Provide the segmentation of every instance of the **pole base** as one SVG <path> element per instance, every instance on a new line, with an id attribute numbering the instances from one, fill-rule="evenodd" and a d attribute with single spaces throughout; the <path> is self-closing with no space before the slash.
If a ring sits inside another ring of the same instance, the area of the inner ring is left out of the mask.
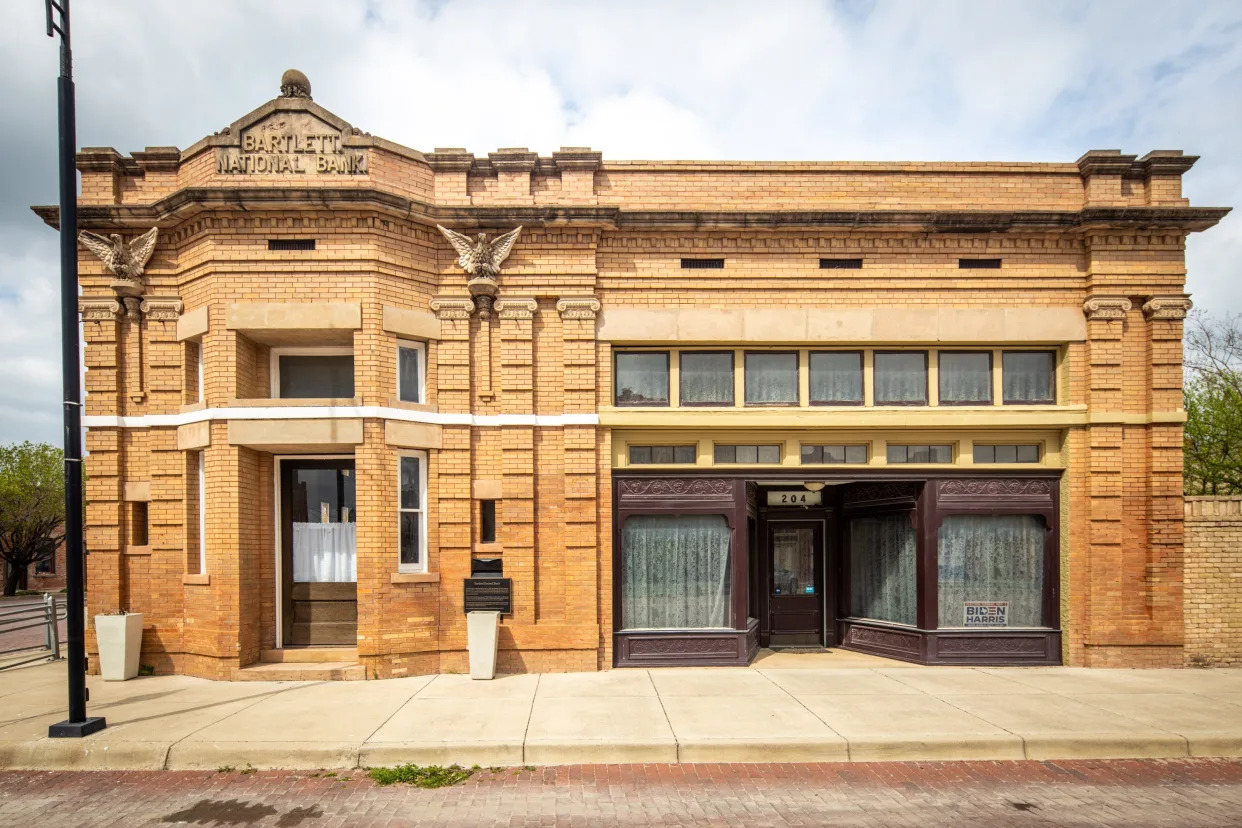
<path id="1" fill-rule="evenodd" d="M 84 721 L 74 722 L 67 720 L 50 725 L 48 734 L 49 738 L 83 738 L 106 728 L 106 719 L 102 717 L 87 717 Z"/>

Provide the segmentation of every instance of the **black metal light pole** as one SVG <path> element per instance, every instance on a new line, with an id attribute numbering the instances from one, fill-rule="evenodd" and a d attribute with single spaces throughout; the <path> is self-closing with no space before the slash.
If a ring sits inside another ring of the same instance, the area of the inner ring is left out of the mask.
<path id="1" fill-rule="evenodd" d="M 70 42 L 69 0 L 45 0 L 48 36 L 61 35 L 60 74 L 58 80 L 61 297 L 65 495 L 66 503 L 64 541 L 66 546 L 68 677 L 69 714 L 67 720 L 49 726 L 49 738 L 70 738 L 87 736 L 106 727 L 105 718 L 86 716 L 87 693 L 85 683 L 83 515 L 83 495 L 81 413 L 81 387 L 79 357 L 77 234 L 76 204 L 77 196 L 75 103 Z"/>

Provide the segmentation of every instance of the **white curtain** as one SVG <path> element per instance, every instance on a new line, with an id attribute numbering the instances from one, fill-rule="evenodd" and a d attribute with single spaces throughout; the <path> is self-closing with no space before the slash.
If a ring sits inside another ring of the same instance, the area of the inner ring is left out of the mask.
<path id="1" fill-rule="evenodd" d="M 851 616 L 911 625 L 916 625 L 916 548 L 915 535 L 909 512 L 891 515 L 853 518 L 850 524 L 851 537 L 850 558 Z"/>
<path id="2" fill-rule="evenodd" d="M 874 396 L 877 404 L 890 403 L 926 402 L 927 371 L 924 352 L 913 352 L 911 353 L 875 353 L 874 358 Z"/>
<path id="3" fill-rule="evenodd" d="M 799 399 L 798 386 L 798 355 L 791 353 L 748 353 L 745 357 L 745 402 L 750 403 L 786 403 L 797 404 Z"/>
<path id="4" fill-rule="evenodd" d="M 991 398 L 992 375 L 990 355 L 986 353 L 953 354 L 941 353 L 939 361 L 939 392 L 941 402 L 988 402 Z"/>
<path id="5" fill-rule="evenodd" d="M 862 355 L 858 352 L 826 352 L 824 353 L 811 353 L 809 358 L 810 376 L 810 398 L 812 402 L 863 402 L 863 382 Z"/>
<path id="6" fill-rule="evenodd" d="M 357 581 L 356 568 L 356 524 L 351 522 L 341 523 L 319 523 L 293 522 L 293 582 L 353 582 Z"/>
<path id="7" fill-rule="evenodd" d="M 730 531 L 724 516 L 635 516 L 627 519 L 622 532 L 622 625 L 624 629 L 684 629 L 731 628 L 729 563 L 730 555 Z"/>
<path id="8" fill-rule="evenodd" d="M 1054 356 L 1052 352 L 1038 351 L 1034 352 L 1004 352 L 1002 358 L 1003 388 L 1003 399 L 1007 401 L 1050 401 L 1053 397 Z"/>
<path id="9" fill-rule="evenodd" d="M 682 403 L 715 403 L 725 405 L 732 405 L 734 401 L 733 358 L 732 353 L 682 353 L 680 357 L 680 397 Z"/>
<path id="10" fill-rule="evenodd" d="M 619 353 L 616 357 L 616 399 L 618 403 L 668 402 L 668 387 L 669 383 L 668 354 L 662 353 Z"/>
<path id="11" fill-rule="evenodd" d="M 1040 516 L 1017 515 L 1013 516 L 949 516 L 944 519 L 938 533 L 939 609 L 939 627 L 963 627 L 966 602 L 1008 602 L 1008 627 L 1042 627 L 1044 540 L 1044 522 Z"/>

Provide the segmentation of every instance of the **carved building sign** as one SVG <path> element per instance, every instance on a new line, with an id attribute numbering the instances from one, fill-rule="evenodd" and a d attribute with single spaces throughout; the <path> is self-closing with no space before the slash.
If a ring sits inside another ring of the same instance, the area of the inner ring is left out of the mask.
<path id="1" fill-rule="evenodd" d="M 359 175 L 368 173 L 368 150 L 345 146 L 347 134 L 309 113 L 301 112 L 279 112 L 241 132 L 239 146 L 217 148 L 217 174 L 259 174 Z"/>

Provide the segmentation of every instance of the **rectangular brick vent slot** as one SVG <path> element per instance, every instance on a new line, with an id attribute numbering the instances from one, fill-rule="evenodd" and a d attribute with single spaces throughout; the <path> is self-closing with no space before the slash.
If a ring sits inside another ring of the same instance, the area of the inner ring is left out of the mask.
<path id="1" fill-rule="evenodd" d="M 862 269 L 862 258 L 819 258 L 819 269 Z"/>
<path id="2" fill-rule="evenodd" d="M 681 258 L 681 269 L 724 269 L 724 258 Z"/>
<path id="3" fill-rule="evenodd" d="M 316 239 L 268 239 L 268 251 L 312 251 L 316 249 Z"/>
<path id="4" fill-rule="evenodd" d="M 1001 269 L 1001 258 L 962 258 L 958 260 L 958 265 L 960 269 Z"/>

